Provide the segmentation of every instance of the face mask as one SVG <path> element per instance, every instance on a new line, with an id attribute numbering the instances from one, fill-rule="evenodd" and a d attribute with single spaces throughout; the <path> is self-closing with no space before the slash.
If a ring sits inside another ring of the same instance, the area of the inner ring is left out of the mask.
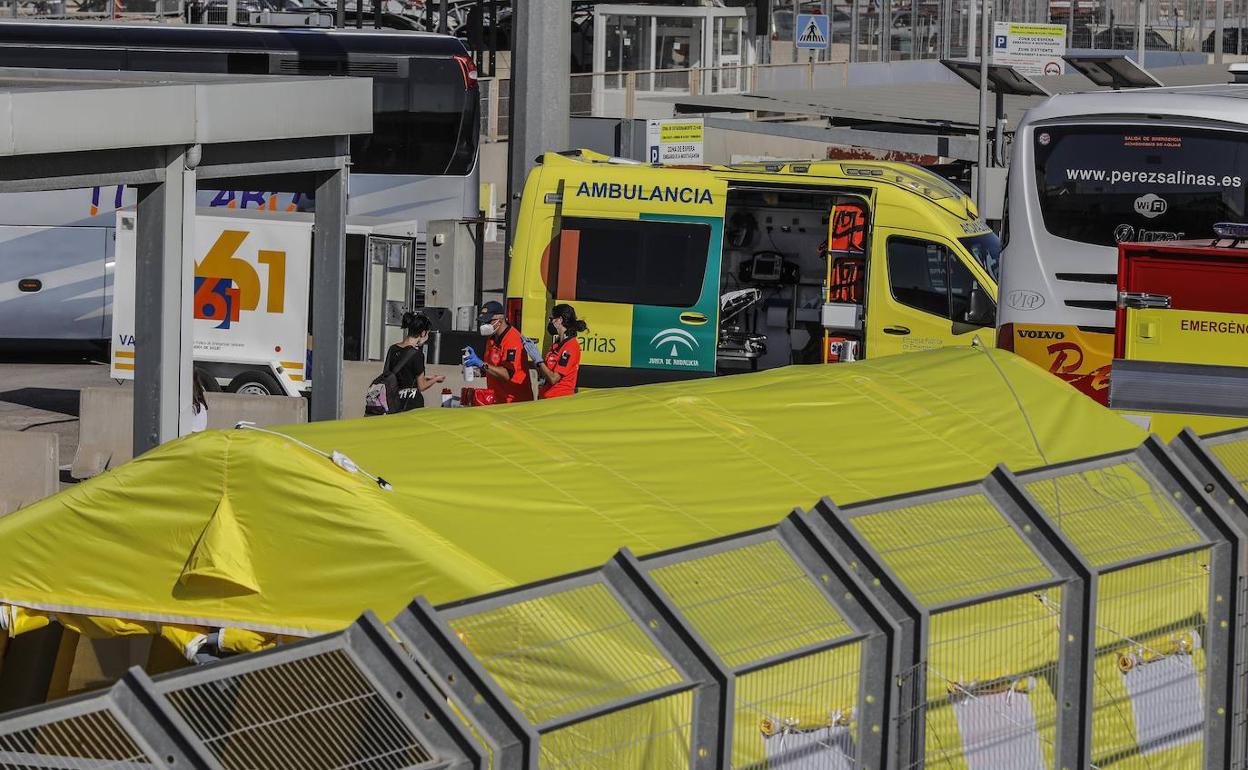
<path id="1" fill-rule="evenodd" d="M 546 329 L 548 333 L 553 336 L 557 336 L 558 331 L 553 322 L 554 321 L 548 322 Z"/>
<path id="2" fill-rule="evenodd" d="M 493 324 L 485 323 L 487 324 L 481 324 L 479 328 L 479 332 L 481 336 L 486 337 L 492 336 L 496 333 Z"/>

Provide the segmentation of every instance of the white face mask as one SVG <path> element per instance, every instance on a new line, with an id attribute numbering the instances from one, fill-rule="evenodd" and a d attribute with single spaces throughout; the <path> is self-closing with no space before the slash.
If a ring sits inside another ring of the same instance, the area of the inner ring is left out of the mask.
<path id="1" fill-rule="evenodd" d="M 485 323 L 487 324 L 481 324 L 479 328 L 479 332 L 481 336 L 486 337 L 493 336 L 496 330 L 493 324 Z"/>

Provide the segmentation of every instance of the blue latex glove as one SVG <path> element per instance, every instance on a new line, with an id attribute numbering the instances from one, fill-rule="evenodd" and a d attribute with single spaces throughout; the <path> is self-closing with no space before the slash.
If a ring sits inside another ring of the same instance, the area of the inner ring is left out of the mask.
<path id="1" fill-rule="evenodd" d="M 465 347 L 463 353 L 463 364 L 479 368 L 483 368 L 485 364 L 475 351 L 470 347 Z"/>
<path id="2" fill-rule="evenodd" d="M 540 362 L 542 359 L 541 352 L 535 340 L 523 336 L 523 342 L 524 348 L 531 361 L 535 362 Z"/>

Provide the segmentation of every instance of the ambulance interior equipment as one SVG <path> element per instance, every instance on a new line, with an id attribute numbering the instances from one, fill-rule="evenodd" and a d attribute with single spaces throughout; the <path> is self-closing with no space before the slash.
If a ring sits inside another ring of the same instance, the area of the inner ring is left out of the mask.
<path id="1" fill-rule="evenodd" d="M 868 204 L 863 199 L 833 192 L 760 185 L 729 187 L 721 276 L 721 310 L 717 368 L 722 371 L 738 371 L 742 368 L 765 369 L 792 364 L 809 364 L 845 360 L 846 347 L 861 351 Z M 837 354 L 829 358 L 829 338 L 835 340 Z"/>
<path id="2" fill-rule="evenodd" d="M 744 312 L 759 302 L 762 296 L 761 290 L 756 288 L 730 290 L 720 296 L 720 327 L 718 349 L 719 360 L 731 359 L 749 362 L 754 362 L 766 352 L 766 337 L 749 331 L 743 326 Z"/>

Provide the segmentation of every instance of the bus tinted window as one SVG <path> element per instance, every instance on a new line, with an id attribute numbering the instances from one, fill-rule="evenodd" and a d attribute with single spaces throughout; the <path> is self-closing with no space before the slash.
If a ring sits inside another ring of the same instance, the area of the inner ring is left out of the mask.
<path id="1" fill-rule="evenodd" d="M 475 91 L 465 91 L 458 65 L 452 60 L 438 61 L 414 59 L 409 78 L 374 78 L 374 126 L 372 134 L 352 137 L 351 152 L 354 173 L 398 174 L 463 175 L 471 171 L 475 158 L 475 140 L 479 130 L 477 116 L 479 105 Z"/>
<path id="2" fill-rule="evenodd" d="M 559 295 L 561 299 L 656 306 L 691 307 L 699 301 L 707 265 L 710 228 L 706 225 L 638 220 L 616 220 L 581 218 L 563 218 L 564 244 L 576 244 L 575 248 L 560 248 Z M 563 277 L 574 275 L 574 287 L 562 286 Z M 572 265 L 564 264 L 570 258 Z"/>
<path id="3" fill-rule="evenodd" d="M 1148 125 L 1106 127 L 1068 127 L 1036 126 L 1034 133 L 1037 182 L 1040 206 L 1046 230 L 1054 235 L 1095 245 L 1113 246 L 1122 241 L 1147 241 L 1208 236 L 1215 222 L 1245 219 L 1245 183 L 1248 179 L 1248 134 Z"/>

